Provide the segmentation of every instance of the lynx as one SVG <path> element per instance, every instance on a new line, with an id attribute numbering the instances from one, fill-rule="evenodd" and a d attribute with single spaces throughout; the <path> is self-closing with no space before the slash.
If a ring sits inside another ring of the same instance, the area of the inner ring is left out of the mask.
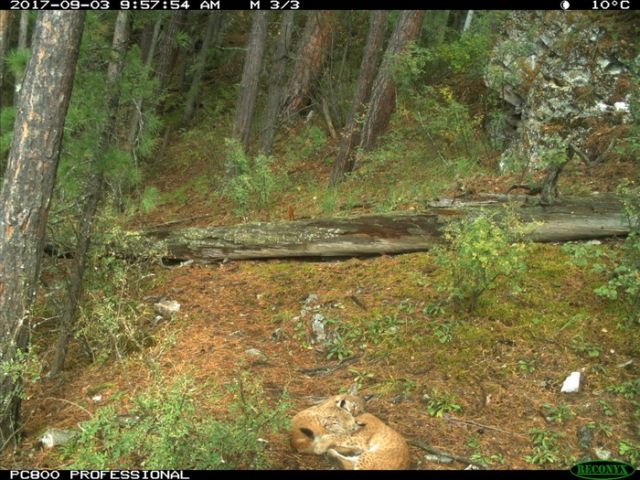
<path id="1" fill-rule="evenodd" d="M 360 428 L 351 433 L 332 435 L 326 435 L 317 442 L 315 446 L 316 451 L 320 452 L 325 450 L 332 457 L 337 460 L 342 468 L 348 470 L 396 470 L 410 468 L 410 457 L 408 445 L 401 435 L 372 414 L 365 413 L 360 415 L 355 419 Z"/>
<path id="2" fill-rule="evenodd" d="M 365 407 L 365 399 L 351 394 L 344 394 L 335 396 L 320 404 L 302 411 L 295 415 L 292 421 L 291 438 L 291 446 L 300 453 L 319 454 L 325 453 L 327 447 L 318 448 L 319 444 L 328 435 L 349 435 L 361 427 L 356 421 L 355 417 L 363 412 Z"/>

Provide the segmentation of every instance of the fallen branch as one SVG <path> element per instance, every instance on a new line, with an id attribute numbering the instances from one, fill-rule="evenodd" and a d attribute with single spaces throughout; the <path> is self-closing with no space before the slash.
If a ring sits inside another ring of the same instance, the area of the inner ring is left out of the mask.
<path id="1" fill-rule="evenodd" d="M 429 446 L 417 439 L 408 439 L 407 442 L 409 444 L 417 447 L 429 453 L 443 457 L 447 457 L 453 460 L 458 462 L 476 466 L 480 469 L 487 470 L 486 466 L 478 463 L 466 457 L 459 456 L 454 454 L 447 453 Z"/>

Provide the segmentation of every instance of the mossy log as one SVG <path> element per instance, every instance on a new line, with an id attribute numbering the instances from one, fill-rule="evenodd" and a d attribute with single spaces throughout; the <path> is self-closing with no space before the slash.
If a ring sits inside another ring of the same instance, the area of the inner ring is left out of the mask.
<path id="1" fill-rule="evenodd" d="M 509 203 L 522 221 L 533 225 L 528 237 L 535 242 L 558 242 L 624 236 L 629 233 L 629 224 L 619 200 L 609 196 L 599 195 L 586 198 L 564 198 L 562 202 L 551 206 L 543 206 L 524 202 L 517 196 L 488 198 L 471 202 L 444 200 L 432 203 L 419 213 L 399 213 L 341 218 L 308 219 L 268 223 L 251 223 L 232 226 L 176 229 L 158 228 L 141 232 L 144 237 L 161 245 L 167 259 L 172 261 L 191 260 L 202 263 L 241 259 L 347 257 L 393 254 L 424 251 L 443 241 L 443 229 L 451 220 L 471 218 L 483 211 L 500 212 L 504 204 Z"/>

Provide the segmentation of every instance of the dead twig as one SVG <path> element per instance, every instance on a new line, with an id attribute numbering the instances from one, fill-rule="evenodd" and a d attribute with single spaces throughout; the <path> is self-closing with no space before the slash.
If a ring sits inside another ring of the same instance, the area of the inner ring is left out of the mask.
<path id="1" fill-rule="evenodd" d="M 453 454 L 447 453 L 429 446 L 417 439 L 408 439 L 407 442 L 411 445 L 415 446 L 429 453 L 443 457 L 447 457 L 452 459 L 458 462 L 473 465 L 479 468 L 479 469 L 486 470 L 486 467 L 483 465 L 473 461 L 471 459 Z"/>
<path id="2" fill-rule="evenodd" d="M 501 429 L 500 428 L 482 424 L 469 420 L 462 420 L 451 416 L 447 414 L 444 414 L 444 419 L 450 422 L 465 424 L 471 425 L 482 428 L 508 434 L 513 436 L 517 436 L 523 438 L 528 438 L 527 436 L 522 434 Z"/>
<path id="3" fill-rule="evenodd" d="M 53 400 L 62 402 L 67 403 L 78 408 L 82 410 L 89 415 L 90 418 L 93 418 L 93 413 L 92 413 L 88 410 L 80 405 L 76 403 L 62 398 L 52 397 L 47 397 L 43 400 Z"/>

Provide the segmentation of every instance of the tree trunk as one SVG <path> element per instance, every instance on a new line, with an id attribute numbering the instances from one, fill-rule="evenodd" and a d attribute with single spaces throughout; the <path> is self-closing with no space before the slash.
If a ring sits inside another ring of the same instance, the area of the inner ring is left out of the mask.
<path id="1" fill-rule="evenodd" d="M 343 179 L 344 174 L 351 171 L 353 167 L 351 156 L 353 146 L 358 145 L 360 141 L 359 128 L 360 124 L 359 120 L 365 109 L 365 106 L 369 99 L 373 82 L 378 64 L 386 29 L 387 11 L 377 11 L 371 12 L 370 27 L 361 64 L 354 97 L 344 131 L 340 149 L 334 164 L 329 183 L 331 187 Z"/>
<path id="2" fill-rule="evenodd" d="M 117 86 L 117 82 L 123 69 L 126 54 L 129 35 L 129 18 L 128 11 L 120 11 L 116 20 L 112 44 L 112 52 L 107 74 L 107 81 L 105 87 L 105 94 L 107 98 L 106 113 L 106 122 L 94 155 L 92 161 L 89 177 L 85 186 L 85 202 L 77 230 L 78 235 L 63 307 L 60 329 L 56 344 L 56 349 L 50 372 L 50 376 L 55 376 L 62 372 L 69 342 L 73 332 L 73 325 L 82 292 L 82 285 L 87 256 L 93 232 L 93 222 L 98 205 L 102 197 L 104 182 L 104 175 L 101 164 L 104 156 L 112 141 L 116 125 L 119 100 L 119 92 Z"/>
<path id="3" fill-rule="evenodd" d="M 328 52 L 331 38 L 332 26 L 335 16 L 335 12 L 329 11 L 311 11 L 296 50 L 295 64 L 289 81 L 287 85 L 283 106 L 283 115 L 288 120 L 301 111 L 308 103 L 314 83 L 321 73 L 323 64 Z"/>
<path id="4" fill-rule="evenodd" d="M 168 83 L 177 52 L 177 43 L 176 38 L 186 12 L 182 11 L 171 12 L 171 17 L 163 33 L 159 42 L 159 47 L 160 55 L 156 71 L 156 75 L 159 83 L 159 90 L 162 94 Z"/>
<path id="5" fill-rule="evenodd" d="M 261 71 L 266 41 L 266 11 L 257 11 L 253 13 L 253 21 L 245 59 L 240 89 L 237 101 L 233 132 L 235 138 L 240 141 L 245 151 L 248 150 L 251 126 L 258 91 L 259 81 L 259 76 Z"/>
<path id="6" fill-rule="evenodd" d="M 428 250 L 435 245 L 444 241 L 443 228 L 453 220 L 463 220 L 490 210 L 503 211 L 504 202 L 493 199 L 466 203 L 451 200 L 435 204 L 419 214 L 398 213 L 385 215 L 372 215 L 350 218 L 316 219 L 269 223 L 244 224 L 226 227 L 192 228 L 181 230 L 157 229 L 139 233 L 144 239 L 159 242 L 155 247 L 163 250 L 167 261 L 193 260 L 200 263 L 218 262 L 227 259 L 248 259 L 318 257 L 349 257 L 404 253 Z M 533 226 L 527 238 L 537 242 L 553 242 L 599 238 L 610 236 L 623 236 L 629 233 L 629 223 L 619 200 L 603 195 L 584 198 L 564 198 L 561 206 L 537 206 L 518 203 L 511 205 L 522 221 Z"/>
<path id="7" fill-rule="evenodd" d="M 184 113 L 181 119 L 181 125 L 185 126 L 189 123 L 195 112 L 197 103 L 200 86 L 207 60 L 210 46 L 215 35 L 221 26 L 222 12 L 211 12 L 208 19 L 206 32 L 203 39 L 195 68 L 194 74 L 188 94 Z"/>
<path id="8" fill-rule="evenodd" d="M 281 14 L 282 17 L 280 27 L 280 31 L 275 49 L 268 93 L 264 127 L 262 139 L 262 150 L 267 156 L 271 154 L 276 131 L 278 124 L 279 113 L 284 92 L 284 86 L 287 62 L 290 49 L 290 45 L 294 22 L 294 10 L 288 10 Z"/>
<path id="9" fill-rule="evenodd" d="M 43 11 L 38 13 L 31 56 L 27 65 L 15 121 L 13 140 L 0 196 L 0 363 L 0 448 L 4 448 L 19 432 L 19 418 L 22 384 L 20 375 L 13 376 L 11 368 L 20 367 L 20 361 L 28 346 L 29 335 L 30 311 L 36 292 L 36 284 L 40 269 L 47 217 L 59 156 L 63 129 L 74 77 L 84 19 L 84 12 Z"/>
<path id="10" fill-rule="evenodd" d="M 138 134 L 140 130 L 140 123 L 142 118 L 143 98 L 138 98 L 134 100 L 134 107 L 129 124 L 128 133 L 128 143 L 131 151 L 134 152 L 137 141 Z M 144 63 L 147 76 L 149 73 L 155 52 L 162 23 L 162 17 L 158 16 L 155 22 L 151 42 Z"/>
<path id="11" fill-rule="evenodd" d="M 377 138 L 387 127 L 392 113 L 395 107 L 395 87 L 391 75 L 391 67 L 396 55 L 402 52 L 419 34 L 425 12 L 417 10 L 402 10 L 399 16 L 374 83 L 371 95 L 371 101 L 362 132 L 361 147 L 366 150 L 372 149 Z"/>
<path id="12" fill-rule="evenodd" d="M 474 14 L 474 10 L 468 10 L 465 19 L 464 25 L 462 29 L 462 33 L 464 33 L 469 30 L 470 26 L 471 26 L 472 20 Z"/>
<path id="13" fill-rule="evenodd" d="M 4 77 L 4 58 L 7 51 L 10 38 L 10 30 L 11 12 L 7 10 L 0 10 L 0 95 L 1 95 Z"/>
<path id="14" fill-rule="evenodd" d="M 20 12 L 19 29 L 17 49 L 22 50 L 28 48 L 28 40 L 29 18 L 29 12 L 25 10 Z M 14 105 L 17 105 L 22 83 L 23 78 L 16 78 L 14 88 Z"/>

